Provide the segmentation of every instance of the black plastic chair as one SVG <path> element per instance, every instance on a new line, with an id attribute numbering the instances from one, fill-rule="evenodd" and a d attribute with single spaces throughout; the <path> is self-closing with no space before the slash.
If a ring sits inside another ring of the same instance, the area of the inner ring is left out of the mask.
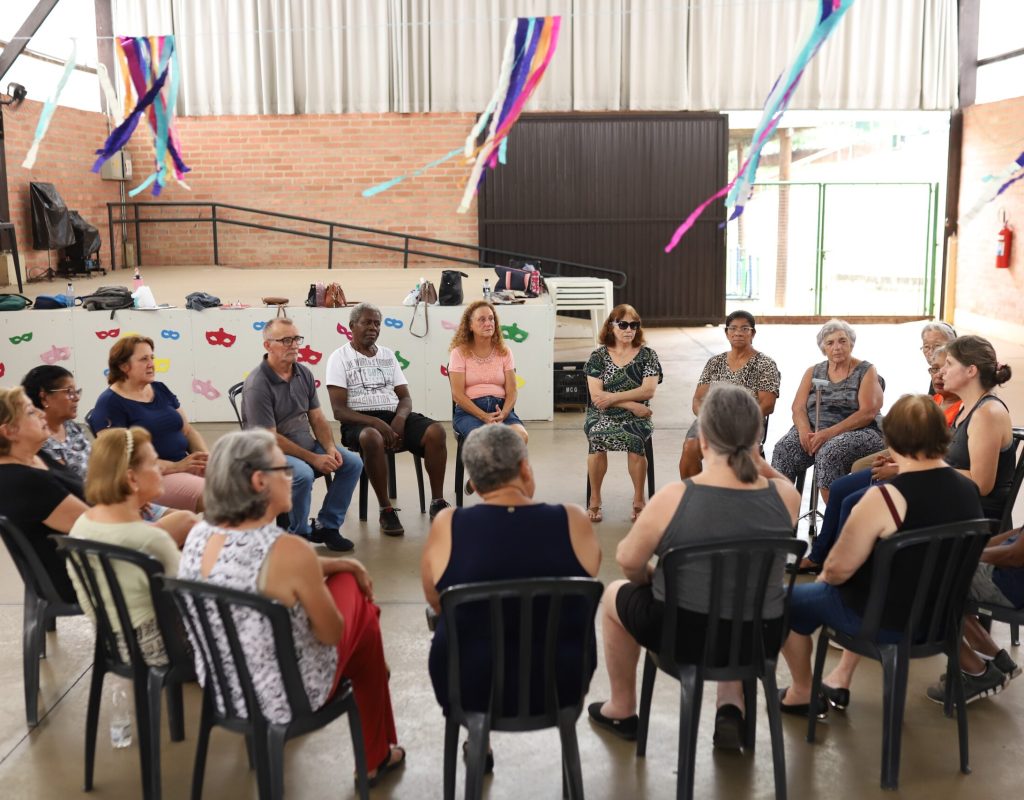
<path id="1" fill-rule="evenodd" d="M 462 452 L 465 438 L 452 429 L 457 443 L 457 448 L 454 475 L 456 503 L 456 507 L 463 508 L 464 496 L 465 470 L 462 458 Z"/>
<path id="2" fill-rule="evenodd" d="M 0 516 L 0 535 L 24 583 L 23 628 L 22 640 L 23 652 L 23 673 L 27 724 L 34 727 L 38 722 L 39 660 L 46 657 L 46 632 L 56 630 L 56 618 L 64 616 L 76 616 L 82 614 L 82 610 L 78 604 L 68 603 L 61 598 L 40 559 L 22 532 L 7 517 Z"/>
<path id="3" fill-rule="evenodd" d="M 1024 446 L 1024 427 L 1013 427 L 1013 446 L 1015 450 L 1020 449 L 1009 494 L 1003 512 L 1000 523 L 1000 531 L 1006 531 L 1012 529 L 1012 512 L 1022 485 L 1024 481 Z"/>
<path id="4" fill-rule="evenodd" d="M 484 582 L 454 586 L 441 593 L 441 611 L 447 635 L 448 709 L 444 734 L 444 800 L 454 800 L 458 741 L 460 725 L 468 729 L 466 798 L 480 799 L 490 731 L 530 731 L 558 727 L 562 746 L 563 795 L 573 800 L 583 800 L 583 784 L 575 726 L 580 715 L 593 666 L 589 654 L 595 638 L 594 619 L 603 589 L 601 582 L 585 578 L 544 578 L 513 581 Z M 491 663 L 490 708 L 484 712 L 465 709 L 462 704 L 460 642 L 462 637 L 488 637 Z M 581 645 L 578 667 L 582 688 L 578 696 L 558 697 L 556 658 L 559 632 L 568 633 L 567 607 L 573 608 L 583 629 L 577 631 Z M 536 694 L 537 685 L 532 681 L 531 666 L 536 661 L 533 645 L 533 626 L 544 624 L 543 674 L 539 678 L 543 692 L 542 708 L 531 707 L 531 696 Z M 485 605 L 490 621 L 488 630 L 459 630 L 459 613 L 475 606 Z M 513 657 L 518 668 L 514 712 L 506 713 L 506 677 Z M 518 624 L 518 635 L 514 642 L 506 642 L 506 625 Z M 539 604 L 546 603 L 546 617 Z"/>
<path id="5" fill-rule="evenodd" d="M 397 450 L 399 451 L 386 451 L 388 475 L 388 495 L 391 500 L 398 499 L 395 465 L 395 452 L 410 452 L 413 458 L 415 472 L 417 481 L 420 507 L 421 513 L 426 513 L 427 509 L 426 504 L 424 482 L 421 457 L 417 454 L 410 451 Z M 364 461 L 364 467 L 360 475 L 359 488 L 359 519 L 363 521 L 367 520 L 368 512 L 368 500 L 369 478 Z M 355 450 L 362 456 L 361 450 Z"/>
<path id="6" fill-rule="evenodd" d="M 367 768 L 359 715 L 350 682 L 343 680 L 331 698 L 319 709 L 311 708 L 299 670 L 288 609 L 270 598 L 206 583 L 157 577 L 156 585 L 172 595 L 196 650 L 196 667 L 203 666 L 205 674 L 203 701 L 191 796 L 195 800 L 201 799 L 210 733 L 214 725 L 245 735 L 252 767 L 255 761 L 260 800 L 277 800 L 284 796 L 284 745 L 288 740 L 322 728 L 344 714 L 348 714 L 356 765 L 359 796 L 364 800 L 368 798 Z M 274 723 L 263 715 L 232 611 L 242 608 L 249 609 L 267 619 L 272 628 L 279 670 L 292 717 L 289 723 Z M 228 638 L 228 651 L 220 648 L 213 632 L 213 622 L 219 620 Z M 243 692 L 240 701 L 233 699 L 228 674 L 230 664 Z M 216 698 L 222 698 L 223 710 L 218 710 Z"/>
<path id="7" fill-rule="evenodd" d="M 161 795 L 160 724 L 162 690 L 166 688 L 170 737 L 175 742 L 184 740 L 182 683 L 195 681 L 192 658 L 183 638 L 178 614 L 169 598 L 154 588 L 152 579 L 165 569 L 158 560 L 136 550 L 68 536 L 54 536 L 58 549 L 65 554 L 78 580 L 78 590 L 93 611 L 96 630 L 94 660 L 87 711 L 85 738 L 85 791 L 92 791 L 99 712 L 105 676 L 108 672 L 132 680 L 143 789 L 142 795 L 149 800 L 159 800 Z M 122 636 L 129 656 L 125 659 L 119 647 L 113 619 L 117 620 L 116 630 L 132 632 L 132 624 L 117 573 L 126 569 L 140 569 L 147 577 L 158 624 L 168 658 L 167 665 L 152 666 L 145 662 L 135 635 Z M 108 588 L 113 610 L 103 601 L 102 588 Z"/>
<path id="8" fill-rule="evenodd" d="M 872 580 L 860 630 L 856 636 L 849 636 L 824 625 L 818 638 L 813 677 L 807 741 L 814 742 L 817 719 L 814 699 L 820 695 L 825 660 L 830 640 L 859 655 L 880 661 L 883 671 L 883 722 L 881 784 L 882 789 L 896 789 L 898 785 L 902 729 L 910 659 L 946 654 L 946 676 L 960 676 L 959 649 L 968 590 L 981 553 L 992 532 L 993 522 L 979 519 L 893 534 L 877 543 L 873 551 Z M 898 556 L 912 552 L 921 557 L 922 568 L 911 608 L 899 644 L 880 644 L 876 642 L 891 589 L 906 578 L 901 564 L 896 564 Z M 962 680 L 948 679 L 945 706 L 947 716 L 956 707 L 957 715 L 961 772 L 969 774 L 967 721 Z"/>
<path id="9" fill-rule="evenodd" d="M 655 478 L 654 467 L 653 444 L 653 436 L 647 439 L 645 443 L 645 454 L 647 461 L 647 470 L 648 500 L 655 492 Z M 586 485 L 586 497 L 585 508 L 590 508 L 591 489 L 591 485 L 588 471 Z"/>
<path id="10" fill-rule="evenodd" d="M 788 556 L 792 555 L 799 561 L 807 546 L 787 529 L 778 531 L 778 537 L 722 541 L 674 548 L 667 552 L 657 566 L 665 575 L 665 596 L 661 643 L 657 652 L 647 651 L 641 689 L 636 756 L 645 757 L 654 684 L 658 668 L 680 682 L 680 705 L 677 798 L 693 798 L 698 728 L 704 681 L 743 681 L 746 712 L 745 750 L 753 751 L 756 737 L 757 679 L 764 687 L 772 744 L 776 798 L 786 800 L 787 788 L 780 704 L 775 678 L 777 652 L 766 652 L 762 626 L 764 603 L 774 565 L 778 564 L 780 574 Z M 685 569 L 695 564 L 711 565 L 706 632 L 702 659 L 698 664 L 679 660 L 677 638 L 680 583 L 686 580 Z M 785 633 L 789 601 L 795 575 L 788 576 L 781 623 L 779 646 Z M 732 619 L 727 651 L 719 639 L 720 624 Z M 723 586 L 726 575 L 734 577 L 734 588 L 730 595 Z M 727 616 L 723 609 L 742 609 L 741 615 Z"/>

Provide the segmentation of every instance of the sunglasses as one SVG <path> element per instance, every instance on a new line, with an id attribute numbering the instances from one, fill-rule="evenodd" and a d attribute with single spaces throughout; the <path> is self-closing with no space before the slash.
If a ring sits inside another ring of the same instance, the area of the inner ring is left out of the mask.
<path id="1" fill-rule="evenodd" d="M 640 321 L 634 321 L 628 322 L 623 320 L 619 320 L 612 323 L 616 325 L 619 329 L 624 331 L 628 329 L 634 330 L 638 330 L 641 326 Z"/>

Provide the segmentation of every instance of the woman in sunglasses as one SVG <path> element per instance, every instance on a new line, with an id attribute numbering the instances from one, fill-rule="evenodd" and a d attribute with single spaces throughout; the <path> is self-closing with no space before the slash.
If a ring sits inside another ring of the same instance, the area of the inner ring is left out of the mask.
<path id="1" fill-rule="evenodd" d="M 614 308 L 605 323 L 598 341 L 600 346 L 593 351 L 585 367 L 590 397 L 587 408 L 584 429 L 589 442 L 588 471 L 591 487 L 591 496 L 588 512 L 591 521 L 599 523 L 603 519 L 601 491 L 608 464 L 607 451 L 626 451 L 628 471 L 633 484 L 633 510 L 631 518 L 634 522 L 645 504 L 644 483 L 647 468 L 646 443 L 653 433 L 650 404 L 657 386 L 664 379 L 657 353 L 645 344 L 639 314 L 629 304 L 620 304 Z"/>

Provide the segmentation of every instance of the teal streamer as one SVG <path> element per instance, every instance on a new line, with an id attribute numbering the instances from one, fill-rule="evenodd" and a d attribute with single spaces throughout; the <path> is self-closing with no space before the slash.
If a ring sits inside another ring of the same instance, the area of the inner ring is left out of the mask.
<path id="1" fill-rule="evenodd" d="M 447 154 L 406 175 L 399 176 L 366 189 L 361 192 L 362 196 L 367 198 L 372 197 L 391 188 L 407 179 L 420 176 L 428 170 L 440 165 L 463 152 L 464 148 L 460 146 Z"/>
<path id="2" fill-rule="evenodd" d="M 66 62 L 64 70 L 55 90 L 46 101 L 38 121 L 30 154 L 30 158 L 26 159 L 28 169 L 34 164 L 36 149 L 44 138 L 62 92 L 77 63 L 77 40 L 72 39 L 72 46 L 69 58 Z"/>

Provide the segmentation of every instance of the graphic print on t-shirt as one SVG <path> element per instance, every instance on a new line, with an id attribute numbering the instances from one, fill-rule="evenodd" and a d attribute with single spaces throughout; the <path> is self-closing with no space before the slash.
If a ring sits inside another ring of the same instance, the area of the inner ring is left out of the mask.
<path id="1" fill-rule="evenodd" d="M 393 351 L 378 344 L 376 356 L 372 357 L 361 355 L 349 343 L 335 351 L 329 359 L 326 374 L 328 386 L 339 386 L 348 390 L 348 406 L 355 411 L 374 410 L 394 411 L 399 403 L 394 387 L 407 384 Z"/>

